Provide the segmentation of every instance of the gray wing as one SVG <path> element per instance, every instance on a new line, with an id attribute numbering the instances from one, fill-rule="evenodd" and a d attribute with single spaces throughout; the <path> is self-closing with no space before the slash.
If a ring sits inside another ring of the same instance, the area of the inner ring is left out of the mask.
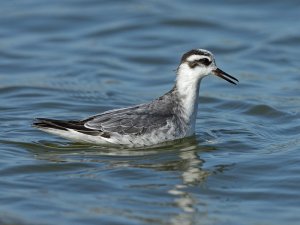
<path id="1" fill-rule="evenodd" d="M 140 105 L 129 108 L 122 109 L 109 111 L 102 114 L 97 115 L 88 119 L 84 121 L 84 126 L 87 128 L 104 132 L 124 134 L 134 134 L 139 135 L 151 132 L 153 130 L 167 126 L 168 121 L 172 121 L 175 117 L 168 109 L 168 107 L 164 109 L 159 109 L 160 107 L 153 108 L 154 105 L 146 104 L 144 105 Z"/>

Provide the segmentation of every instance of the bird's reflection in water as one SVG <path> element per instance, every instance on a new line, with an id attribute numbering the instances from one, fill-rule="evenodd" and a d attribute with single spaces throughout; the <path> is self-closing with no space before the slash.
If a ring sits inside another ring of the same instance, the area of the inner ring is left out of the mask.
<path id="1" fill-rule="evenodd" d="M 202 209 L 203 214 L 197 211 L 200 204 L 204 207 L 205 204 L 199 202 L 199 196 L 195 197 L 193 193 L 189 189 L 189 187 L 199 187 L 204 184 L 207 178 L 212 175 L 218 173 L 222 173 L 227 167 L 232 165 L 224 165 L 216 166 L 212 169 L 202 169 L 205 162 L 204 160 L 200 158 L 200 154 L 205 152 L 217 150 L 213 145 L 205 146 L 198 143 L 194 143 L 194 144 L 184 148 L 180 149 L 179 154 L 180 159 L 183 163 L 184 167 L 183 167 L 181 172 L 182 184 L 176 184 L 173 188 L 169 190 L 169 193 L 175 196 L 175 202 L 182 211 L 183 212 L 170 219 L 171 224 L 176 225 L 190 225 L 195 223 L 195 218 L 198 218 L 200 213 L 202 220 L 204 216 L 208 216 L 206 210 Z"/>
<path id="2" fill-rule="evenodd" d="M 188 138 L 172 145 L 162 146 L 156 146 L 151 148 L 135 149 L 128 149 L 121 147 L 114 148 L 102 146 L 92 146 L 79 144 L 59 145 L 60 146 L 44 143 L 39 143 L 29 148 L 33 151 L 38 159 L 47 160 L 54 162 L 69 162 L 92 163 L 98 162 L 105 163 L 107 169 L 111 169 L 123 167 L 126 168 L 136 168 L 153 169 L 160 172 L 176 172 L 176 181 L 175 185 L 167 185 L 171 188 L 166 192 L 174 197 L 173 203 L 182 211 L 170 219 L 170 223 L 176 225 L 186 225 L 193 224 L 194 216 L 198 214 L 197 209 L 201 203 L 198 197 L 192 193 L 190 187 L 197 187 L 204 183 L 207 178 L 216 171 L 203 169 L 204 160 L 200 158 L 200 154 L 205 152 L 217 150 L 211 145 L 205 146 L 199 142 L 196 138 Z M 94 168 L 92 173 L 95 173 Z"/>
<path id="3" fill-rule="evenodd" d="M 190 193 L 186 190 L 188 186 L 193 186 L 198 185 L 206 180 L 206 179 L 212 172 L 204 170 L 202 168 L 204 161 L 198 155 L 199 147 L 194 145 L 181 149 L 179 155 L 180 159 L 184 162 L 184 167 L 181 174 L 182 180 L 182 184 L 175 185 L 173 189 L 169 190 L 169 193 L 175 196 L 175 202 L 180 209 L 182 209 L 182 213 L 180 213 L 176 216 L 170 219 L 171 224 L 178 225 L 176 224 L 184 225 L 188 225 L 193 223 L 193 216 L 196 212 L 196 208 L 197 202 L 193 197 L 192 193 Z"/>

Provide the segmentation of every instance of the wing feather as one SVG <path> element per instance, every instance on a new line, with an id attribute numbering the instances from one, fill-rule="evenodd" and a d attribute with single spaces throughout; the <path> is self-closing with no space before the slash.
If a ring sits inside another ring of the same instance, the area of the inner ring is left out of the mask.
<path id="1" fill-rule="evenodd" d="M 134 107 L 117 110 L 108 111 L 102 114 L 97 115 L 93 117 L 86 119 L 84 125 L 87 128 L 104 132 L 109 132 L 123 134 L 142 134 L 150 132 L 155 129 L 163 127 L 167 125 L 168 121 L 173 119 L 174 115 L 166 110 L 161 112 L 153 109 L 149 110 L 148 105 L 140 105 Z"/>

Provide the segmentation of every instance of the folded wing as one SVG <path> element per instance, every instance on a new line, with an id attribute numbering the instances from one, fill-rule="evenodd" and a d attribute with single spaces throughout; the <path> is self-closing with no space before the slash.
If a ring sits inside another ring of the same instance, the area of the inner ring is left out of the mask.
<path id="1" fill-rule="evenodd" d="M 155 111 L 147 109 L 147 105 L 141 105 L 129 108 L 109 111 L 95 116 L 87 119 L 83 121 L 86 128 L 99 131 L 111 133 L 126 134 L 132 134 L 139 135 L 149 133 L 153 130 L 166 127 L 167 123 L 173 119 L 174 115 L 167 112 L 167 111 L 163 112 Z"/>

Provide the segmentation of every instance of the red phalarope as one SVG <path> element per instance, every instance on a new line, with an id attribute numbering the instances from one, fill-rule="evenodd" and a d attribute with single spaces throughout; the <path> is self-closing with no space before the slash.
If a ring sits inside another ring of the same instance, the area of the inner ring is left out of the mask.
<path id="1" fill-rule="evenodd" d="M 176 81 L 174 87 L 167 93 L 149 103 L 104 112 L 80 121 L 67 120 L 69 121 L 39 118 L 32 125 L 43 131 L 53 134 L 78 142 L 86 142 L 96 144 L 113 144 L 133 146 L 138 146 L 151 145 L 182 138 L 193 135 L 195 131 L 195 126 L 198 104 L 198 95 L 201 79 L 210 74 L 214 74 L 233 84 L 237 84 L 238 80 L 230 75 L 217 68 L 213 54 L 207 50 L 201 49 L 194 49 L 184 54 L 178 67 Z"/>

